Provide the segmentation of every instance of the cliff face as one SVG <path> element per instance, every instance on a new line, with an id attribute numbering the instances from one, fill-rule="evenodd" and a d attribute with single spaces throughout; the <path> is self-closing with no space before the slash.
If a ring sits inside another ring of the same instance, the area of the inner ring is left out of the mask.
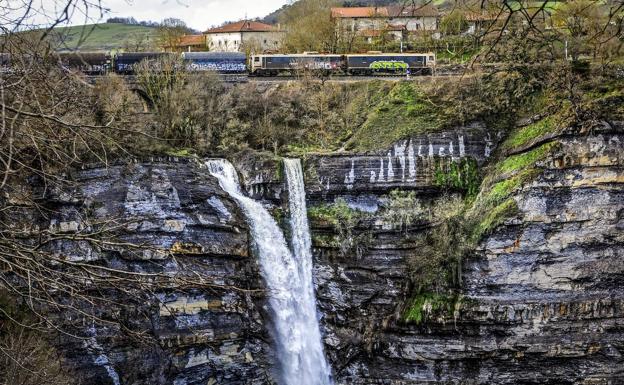
<path id="1" fill-rule="evenodd" d="M 452 304 L 452 310 L 440 313 L 425 303 L 420 310 L 429 317 L 417 326 L 401 323 L 401 305 L 409 294 L 405 284 L 406 258 L 415 251 L 409 237 L 420 230 L 374 230 L 372 246 L 359 255 L 342 255 L 332 248 L 317 244 L 316 255 L 319 303 L 326 329 L 326 341 L 338 378 L 344 383 L 367 384 L 374 383 L 399 384 L 442 383 L 494 384 L 614 384 L 624 382 L 623 335 L 624 299 L 622 291 L 624 224 L 623 177 L 624 147 L 621 124 L 606 124 L 591 134 L 577 135 L 566 131 L 556 140 L 556 150 L 539 162 L 539 174 L 512 194 L 519 210 L 480 242 L 478 249 L 464 265 L 462 299 Z M 430 197 L 436 187 L 424 176 L 407 186 L 417 189 L 419 197 Z M 346 167 L 330 167 L 324 158 L 323 170 L 338 181 L 344 176 Z M 474 155 L 480 161 L 487 140 L 476 140 L 466 156 Z M 356 177 L 368 173 L 366 160 L 354 160 Z M 331 191 L 354 202 L 352 186 Z M 536 142 L 512 155 L 521 158 L 541 143 Z M 328 231 L 322 224 L 315 223 L 315 234 Z M 359 194 L 368 193 L 363 186 Z M 362 173 L 356 167 L 363 163 Z"/>
<path id="2" fill-rule="evenodd" d="M 250 257 L 248 229 L 238 207 L 219 187 L 217 182 L 195 162 L 162 161 L 91 169 L 73 174 L 76 187 L 51 193 L 46 198 L 47 204 L 54 213 L 45 227 L 68 234 L 78 234 L 93 223 L 110 223 L 120 230 L 115 231 L 117 244 L 140 245 L 140 250 L 129 247 L 96 248 L 88 243 L 64 240 L 54 245 L 53 249 L 73 260 L 99 264 L 115 269 L 139 273 L 162 274 L 179 279 L 183 286 L 157 288 L 153 293 L 154 300 L 138 307 L 127 298 L 133 293 L 115 292 L 109 296 L 117 302 L 127 302 L 128 323 L 135 329 L 156 337 L 143 342 L 133 339 L 124 331 L 114 327 L 95 328 L 87 326 L 89 338 L 83 342 L 64 337 L 65 350 L 87 384 L 114 384 L 117 375 L 121 384 L 266 384 L 271 376 L 272 352 L 261 309 L 264 299 L 263 287 L 254 258 Z M 105 318 L 107 309 L 101 309 Z"/>
<path id="3" fill-rule="evenodd" d="M 404 323 L 405 303 L 411 301 L 407 259 L 419 250 L 415 237 L 430 225 L 419 221 L 404 229 L 387 222 L 381 209 L 393 189 L 414 191 L 418 200 L 430 204 L 443 196 L 437 175 L 441 166 L 471 158 L 478 167 L 496 167 L 493 161 L 527 155 L 542 144 L 543 137 L 514 150 L 497 148 L 503 138 L 479 125 L 405 140 L 378 154 L 315 156 L 304 159 L 310 208 L 344 200 L 350 207 L 369 213 L 366 221 L 355 226 L 354 234 L 369 233 L 366 248 L 346 252 L 325 239 L 336 235 L 336 229 L 324 221 L 312 220 L 317 294 L 327 353 L 339 384 L 394 384 L 454 383 L 477 384 L 618 384 L 624 376 L 624 293 L 621 287 L 624 273 L 624 124 L 608 123 L 584 135 L 569 131 L 547 136 L 558 145 L 534 163 L 539 171 L 510 193 L 518 209 L 484 238 L 462 267 L 462 295 L 447 312 L 439 312 L 425 302 L 422 323 Z M 126 270 L 200 276 L 231 289 L 198 287 L 164 288 L 156 293 L 161 305 L 146 307 L 149 318 L 137 320 L 137 326 L 157 335 L 157 345 L 141 346 L 113 328 L 93 330 L 93 343 L 82 346 L 68 340 L 66 351 L 77 348 L 80 353 L 70 357 L 86 376 L 88 384 L 113 384 L 110 369 L 119 374 L 122 384 L 271 384 L 273 361 L 268 317 L 263 314 L 263 285 L 255 260 L 251 257 L 247 225 L 237 207 L 201 167 L 191 162 L 160 161 L 78 171 L 74 189 L 46 197 L 55 213 L 46 225 L 69 233 L 80 231 L 86 219 L 102 221 L 124 218 L 122 241 L 151 246 L 148 251 L 98 250 L 80 242 L 64 241 L 54 247 L 71 258 Z M 276 160 L 247 157 L 236 161 L 249 195 L 275 207 L 285 209 L 285 189 Z M 517 170 L 497 175 L 500 182 L 513 177 Z"/>

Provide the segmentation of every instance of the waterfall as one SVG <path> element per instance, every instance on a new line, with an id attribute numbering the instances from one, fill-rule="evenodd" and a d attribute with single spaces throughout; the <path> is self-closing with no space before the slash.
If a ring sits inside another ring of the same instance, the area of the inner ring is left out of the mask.
<path id="1" fill-rule="evenodd" d="M 240 188 L 237 174 L 233 166 L 225 160 L 211 160 L 206 163 L 211 174 L 217 178 L 222 188 L 238 202 L 250 226 L 253 245 L 259 259 L 261 270 L 269 291 L 269 303 L 273 318 L 273 324 L 276 347 L 281 373 L 281 384 L 286 385 L 328 385 L 332 384 L 329 366 L 324 357 L 320 330 L 317 316 L 314 290 L 312 280 L 312 260 L 310 247 L 311 243 L 307 218 L 303 177 L 300 164 L 297 160 L 286 160 L 285 165 L 290 196 L 290 202 L 293 252 L 288 248 L 284 235 L 274 219 L 261 204 L 243 195 Z"/>

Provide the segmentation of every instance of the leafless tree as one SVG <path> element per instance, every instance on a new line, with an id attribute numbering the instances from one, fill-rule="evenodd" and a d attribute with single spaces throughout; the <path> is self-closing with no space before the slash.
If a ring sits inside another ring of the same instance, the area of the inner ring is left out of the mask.
<path id="1" fill-rule="evenodd" d="M 43 7 L 39 1 L 9 0 L 0 2 L 0 52 L 8 54 L 0 73 L 0 296 L 6 296 L 13 305 L 0 305 L 0 335 L 10 335 L 10 324 L 35 332 L 50 333 L 71 338 L 85 339 L 89 337 L 80 325 L 95 324 L 118 330 L 130 337 L 146 342 L 156 343 L 148 331 L 133 328 L 134 321 L 123 318 L 124 309 L 135 308 L 139 316 L 149 319 L 149 311 L 164 304 L 158 302 L 157 290 L 200 288 L 215 290 L 240 290 L 217 285 L 194 273 L 192 268 L 180 269 L 186 273 L 142 273 L 68 257 L 54 246 L 60 243 L 81 244 L 105 252 L 146 252 L 171 253 L 146 244 L 134 244 L 121 239 L 128 222 L 120 219 L 99 219 L 81 212 L 80 226 L 71 232 L 50 225 L 50 219 L 59 213 L 43 202 L 51 191 L 65 191 L 74 187 L 69 177 L 70 170 L 81 167 L 85 162 L 95 161 L 106 167 L 110 162 L 112 153 L 130 155 L 126 145 L 140 137 L 160 140 L 142 130 L 120 125 L 115 114 L 110 114 L 105 122 L 97 120 L 92 86 L 83 77 L 60 66 L 54 52 L 59 38 L 50 39 L 55 29 L 81 17 L 88 21 L 99 20 L 107 11 L 99 1 L 75 0 L 56 0 L 51 7 Z M 14 363 L 15 370 L 32 371 L 33 362 L 24 362 L 23 357 L 10 347 L 20 345 L 14 339 L 4 344 L 0 341 L 1 361 Z M 18 317 L 9 310 L 13 306 L 22 307 L 29 317 Z"/>

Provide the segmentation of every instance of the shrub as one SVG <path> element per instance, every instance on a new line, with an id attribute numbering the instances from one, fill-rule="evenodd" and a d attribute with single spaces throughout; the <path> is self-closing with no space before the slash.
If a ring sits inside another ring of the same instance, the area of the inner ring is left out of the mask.
<path id="1" fill-rule="evenodd" d="M 478 193 L 481 182 L 481 178 L 477 161 L 471 158 L 463 158 L 462 160 L 446 163 L 442 160 L 438 159 L 436 163 L 434 178 L 435 185 L 446 189 L 452 189 L 461 191 L 466 193 L 468 197 L 473 197 Z"/>
<path id="2" fill-rule="evenodd" d="M 339 249 L 340 254 L 344 257 L 354 252 L 358 258 L 367 250 L 372 240 L 372 234 L 366 230 L 357 230 L 357 228 L 369 215 L 366 213 L 350 208 L 344 199 L 338 199 L 333 204 L 319 206 L 308 209 L 308 215 L 311 220 L 325 222 L 333 226 L 336 231 L 336 235 L 333 242 L 324 239 L 323 242 L 327 245 L 331 245 Z"/>
<path id="3" fill-rule="evenodd" d="M 465 204 L 461 197 L 446 196 L 440 199 L 433 207 L 431 218 L 434 224 L 428 231 L 418 237 L 417 241 L 416 253 L 409 260 L 411 282 L 415 285 L 414 293 L 418 294 L 426 291 L 437 292 L 444 291 L 459 284 L 461 279 L 461 264 L 465 253 L 473 248 L 469 238 L 470 229 L 464 218 Z"/>
<path id="4" fill-rule="evenodd" d="M 383 216 L 385 222 L 393 224 L 398 224 L 400 228 L 405 230 L 417 220 L 428 218 L 428 212 L 423 209 L 420 200 L 417 199 L 415 191 L 410 192 L 398 190 L 394 190 L 389 195 L 388 200 L 384 203 Z"/>
<path id="5" fill-rule="evenodd" d="M 158 136 L 166 140 L 171 147 L 188 147 L 192 146 L 199 149 L 212 145 L 213 139 L 213 133 L 223 118 L 222 109 L 219 103 L 223 88 L 217 74 L 190 74 L 186 72 L 182 59 L 177 56 L 167 56 L 154 60 L 145 60 L 137 66 L 137 77 L 139 82 L 152 102 L 154 107 Z"/>

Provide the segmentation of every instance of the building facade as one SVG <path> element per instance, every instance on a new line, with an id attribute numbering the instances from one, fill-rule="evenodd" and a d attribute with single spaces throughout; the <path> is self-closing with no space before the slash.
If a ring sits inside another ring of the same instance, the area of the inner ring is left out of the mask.
<path id="1" fill-rule="evenodd" d="M 364 37 L 368 37 L 382 33 L 388 33 L 398 39 L 406 34 L 415 33 L 419 31 L 435 31 L 438 29 L 439 13 L 435 6 L 428 4 L 423 6 L 398 6 L 376 7 L 342 7 L 332 8 L 332 18 L 335 22 L 340 33 L 354 33 Z"/>
<path id="2" fill-rule="evenodd" d="M 208 49 L 205 35 L 185 35 L 180 37 L 178 41 L 173 46 L 169 45 L 165 46 L 165 51 L 170 52 L 198 52 L 207 51 Z"/>
<path id="3" fill-rule="evenodd" d="M 278 27 L 258 22 L 245 20 L 225 25 L 221 27 L 213 28 L 205 32 L 207 46 L 210 51 L 227 52 L 240 52 L 246 49 L 252 49 L 259 52 L 276 51 L 280 48 L 285 32 L 280 31 Z"/>

